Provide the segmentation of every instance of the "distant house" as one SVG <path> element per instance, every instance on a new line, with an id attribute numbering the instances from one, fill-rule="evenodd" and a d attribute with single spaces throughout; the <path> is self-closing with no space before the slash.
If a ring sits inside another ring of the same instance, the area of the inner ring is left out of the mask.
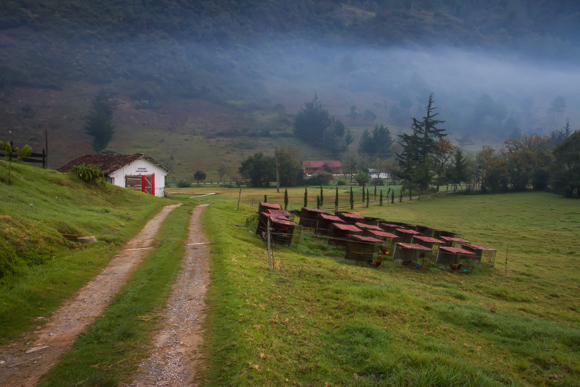
<path id="1" fill-rule="evenodd" d="M 375 179 L 376 178 L 385 179 L 389 179 L 390 178 L 390 174 L 383 172 L 377 169 L 369 169 L 369 173 L 371 178 Z"/>
<path id="2" fill-rule="evenodd" d="M 342 174 L 342 165 L 340 161 L 336 160 L 324 160 L 322 161 L 304 161 L 302 164 L 302 168 L 306 175 L 310 175 L 318 173 L 326 170 L 334 174 Z"/>
<path id="3" fill-rule="evenodd" d="M 116 154 L 84 155 L 70 162 L 58 169 L 61 172 L 68 172 L 72 170 L 74 166 L 84 164 L 92 164 L 98 166 L 104 174 L 108 183 L 122 187 L 128 188 L 153 195 L 163 197 L 165 193 L 165 177 L 173 171 L 152 158 L 142 153 L 137 154 L 127 155 Z"/>

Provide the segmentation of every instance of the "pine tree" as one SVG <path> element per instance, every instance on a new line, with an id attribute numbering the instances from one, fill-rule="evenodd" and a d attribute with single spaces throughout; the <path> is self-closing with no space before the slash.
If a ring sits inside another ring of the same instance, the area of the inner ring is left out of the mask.
<path id="1" fill-rule="evenodd" d="M 383 197 L 382 188 L 380 191 L 380 206 L 384 205 L 383 204 Z"/>
<path id="2" fill-rule="evenodd" d="M 391 204 L 394 204 L 394 191 L 395 190 L 391 191 Z"/>
<path id="3" fill-rule="evenodd" d="M 350 192 L 350 209 L 353 210 L 354 204 L 354 198 L 352 186 L 351 185 Z"/>
<path id="4" fill-rule="evenodd" d="M 365 186 L 363 186 L 362 193 L 362 203 L 366 202 L 365 201 Z"/>
<path id="5" fill-rule="evenodd" d="M 115 104 L 110 102 L 106 93 L 102 89 L 96 96 L 91 105 L 92 112 L 85 117 L 86 121 L 84 128 L 86 133 L 92 137 L 93 137 L 92 146 L 93 150 L 98 154 L 107 147 L 115 132 L 115 127 L 112 123 L 113 111 Z"/>
<path id="6" fill-rule="evenodd" d="M 377 187 L 375 184 L 374 189 L 374 198 L 376 201 L 377 193 Z"/>
<path id="7" fill-rule="evenodd" d="M 267 200 L 267 195 L 264 195 L 264 203 L 265 203 L 269 202 Z"/>
<path id="8" fill-rule="evenodd" d="M 458 149 L 455 154 L 453 165 L 449 167 L 448 173 L 450 178 L 451 183 L 455 185 L 455 191 L 457 188 L 457 184 L 461 184 L 462 182 L 466 182 L 469 178 L 469 172 L 466 158 L 460 149 Z"/>
<path id="9" fill-rule="evenodd" d="M 320 201 L 320 196 L 317 196 L 317 209 L 320 209 L 321 199 Z"/>
<path id="10" fill-rule="evenodd" d="M 402 202 L 403 194 L 403 188 L 401 188 L 399 200 L 399 202 Z"/>
<path id="11" fill-rule="evenodd" d="M 287 189 L 285 189 L 284 198 L 284 207 L 286 211 L 288 206 L 289 201 L 288 197 L 288 193 Z"/>
<path id="12" fill-rule="evenodd" d="M 338 211 L 339 199 L 338 186 L 336 187 L 335 202 L 335 214 Z"/>
<path id="13" fill-rule="evenodd" d="M 320 190 L 320 205 L 322 208 L 324 200 L 323 192 L 323 188 L 321 185 Z"/>
<path id="14" fill-rule="evenodd" d="M 307 207 L 308 201 L 308 194 L 307 187 L 305 187 L 304 200 L 304 207 Z"/>

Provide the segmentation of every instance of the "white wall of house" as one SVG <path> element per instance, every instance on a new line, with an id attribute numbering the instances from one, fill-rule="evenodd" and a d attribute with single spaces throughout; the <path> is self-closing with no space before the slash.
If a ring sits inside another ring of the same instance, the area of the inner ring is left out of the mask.
<path id="1" fill-rule="evenodd" d="M 155 196 L 164 197 L 165 179 L 168 173 L 166 170 L 145 159 L 139 159 L 124 167 L 110 174 L 107 179 L 109 183 L 122 187 L 125 187 L 126 181 L 124 176 L 131 175 L 155 175 Z"/>

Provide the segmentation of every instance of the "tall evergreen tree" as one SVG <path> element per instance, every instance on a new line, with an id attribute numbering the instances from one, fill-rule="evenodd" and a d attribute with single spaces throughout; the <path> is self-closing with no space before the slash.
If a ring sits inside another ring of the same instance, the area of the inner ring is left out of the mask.
<path id="1" fill-rule="evenodd" d="M 86 133 L 92 137 L 93 137 L 92 146 L 93 150 L 98 154 L 107 147 L 115 132 L 115 127 L 112 123 L 114 103 L 110 102 L 108 96 L 102 89 L 95 97 L 91 105 L 91 111 L 89 115 L 85 116 L 86 120 L 84 128 Z"/>
<path id="2" fill-rule="evenodd" d="M 267 199 L 267 195 L 264 195 L 264 202 L 267 203 L 268 202 Z"/>
<path id="3" fill-rule="evenodd" d="M 308 201 L 308 194 L 307 187 L 305 187 L 304 200 L 304 207 L 307 207 Z"/>
<path id="4" fill-rule="evenodd" d="M 284 207 L 286 211 L 288 206 L 289 201 L 288 196 L 288 191 L 289 190 L 285 189 L 284 198 Z"/>
<path id="5" fill-rule="evenodd" d="M 380 202 L 380 206 L 384 205 L 383 204 L 383 197 L 382 188 L 380 191 L 380 200 L 379 200 Z"/>
<path id="6" fill-rule="evenodd" d="M 394 191 L 395 190 L 391 191 L 391 204 L 394 204 Z"/>
<path id="7" fill-rule="evenodd" d="M 336 187 L 335 202 L 335 212 L 337 212 L 339 203 L 339 199 L 338 186 Z"/>
<path id="8" fill-rule="evenodd" d="M 435 118 L 440 114 L 434 112 L 437 108 L 433 106 L 433 96 L 431 93 L 426 110 L 426 115 L 420 121 L 413 117 L 412 126 L 412 134 L 408 134 L 404 133 L 400 135 L 400 143 L 402 147 L 402 151 L 396 155 L 398 167 L 397 176 L 415 184 L 419 184 L 421 192 L 428 187 L 432 180 L 434 175 L 432 157 L 438 150 L 439 144 L 439 140 L 447 136 L 445 129 L 441 129 L 436 126 L 445 122 Z"/>
<path id="9" fill-rule="evenodd" d="M 367 187 L 366 203 L 366 206 L 368 209 L 369 205 L 369 191 Z"/>
<path id="10" fill-rule="evenodd" d="M 362 193 L 362 201 L 364 204 L 365 200 L 365 186 L 363 186 Z"/>
<path id="11" fill-rule="evenodd" d="M 320 197 L 318 194 L 317 199 L 317 209 L 320 209 L 321 202 Z"/>
<path id="12" fill-rule="evenodd" d="M 323 189 L 322 185 L 320 188 L 320 206 L 322 207 L 324 202 Z"/>
<path id="13" fill-rule="evenodd" d="M 449 168 L 447 173 L 450 181 L 455 187 L 456 190 L 458 184 L 465 182 L 469 179 L 469 173 L 467 160 L 460 149 L 455 152 L 453 164 Z"/>

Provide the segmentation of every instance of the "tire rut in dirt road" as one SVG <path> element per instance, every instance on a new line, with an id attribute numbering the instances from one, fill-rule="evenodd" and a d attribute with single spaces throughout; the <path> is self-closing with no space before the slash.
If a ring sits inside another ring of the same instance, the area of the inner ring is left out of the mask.
<path id="1" fill-rule="evenodd" d="M 149 358 L 141 363 L 141 374 L 137 375 L 131 387 L 153 386 L 196 386 L 194 380 L 201 361 L 200 355 L 196 355 L 202 344 L 202 325 L 204 320 L 205 296 L 209 283 L 209 247 L 205 238 L 202 233 L 200 219 L 202 212 L 207 205 L 199 205 L 194 210 L 190 220 L 186 254 L 183 260 L 181 272 L 174 286 L 162 321 L 160 330 L 154 339 Z"/>
<path id="2" fill-rule="evenodd" d="M 114 258 L 110 262 L 105 269 L 93 279 L 51 317 L 46 325 L 42 330 L 29 334 L 27 342 L 35 341 L 35 346 L 31 347 L 22 343 L 0 350 L 0 356 L 7 361 L 0 369 L 0 386 L 23 387 L 35 386 L 43 375 L 59 360 L 61 356 L 70 350 L 78 335 L 99 316 L 105 311 L 111 298 L 122 288 L 134 270 L 155 244 L 154 239 L 166 217 L 181 204 L 165 207 L 152 219 L 145 226 L 137 236 L 126 244 L 122 251 Z"/>

